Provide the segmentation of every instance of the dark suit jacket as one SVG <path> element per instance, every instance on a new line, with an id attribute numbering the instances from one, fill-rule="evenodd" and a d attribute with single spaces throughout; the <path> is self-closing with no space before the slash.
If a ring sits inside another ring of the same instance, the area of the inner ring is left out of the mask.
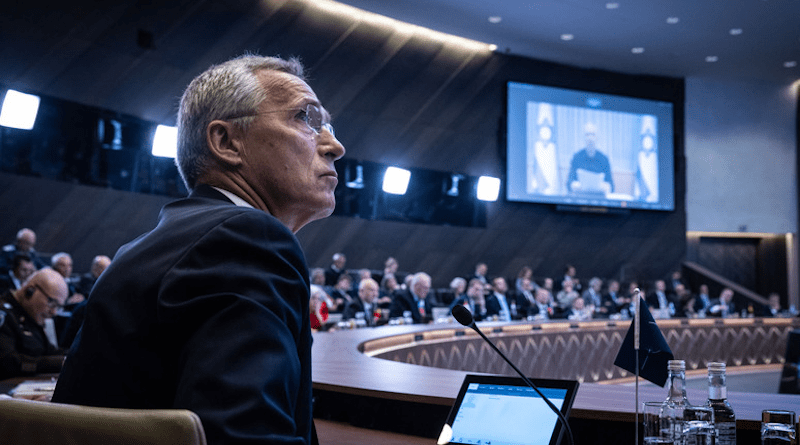
<path id="1" fill-rule="evenodd" d="M 259 210 L 236 206 L 209 186 L 198 186 L 189 197 L 164 206 L 156 228 L 122 247 L 94 287 L 86 307 L 86 319 L 66 361 L 52 401 L 95 406 L 137 408 L 185 408 L 198 413 L 210 444 L 250 443 L 305 444 L 312 442 L 311 369 L 311 333 L 309 325 L 309 275 L 302 250 L 293 233 L 275 218 Z"/>
<path id="2" fill-rule="evenodd" d="M 410 311 L 413 319 L 414 323 L 424 323 L 430 320 L 432 313 L 432 309 L 434 302 L 433 292 L 430 291 L 424 302 L 424 315 L 420 313 L 418 304 L 410 290 L 405 289 L 396 291 L 393 296 L 389 316 L 391 318 L 402 317 L 405 311 Z"/>
<path id="3" fill-rule="evenodd" d="M 347 303 L 342 315 L 342 319 L 345 320 L 354 319 L 358 312 L 364 312 L 366 322 L 368 326 L 374 326 L 375 324 L 374 312 L 377 306 L 374 302 L 371 306 L 370 313 L 366 313 L 364 304 L 361 298 L 355 297 L 351 302 Z"/>

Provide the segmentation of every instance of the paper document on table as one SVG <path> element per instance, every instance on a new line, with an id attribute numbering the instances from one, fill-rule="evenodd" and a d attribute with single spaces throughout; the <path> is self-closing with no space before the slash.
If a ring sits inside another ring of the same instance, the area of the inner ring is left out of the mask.
<path id="1" fill-rule="evenodd" d="M 27 381 L 23 382 L 17 386 L 11 391 L 11 395 L 15 398 L 23 398 L 27 399 L 40 398 L 43 396 L 52 396 L 57 382 L 53 380 L 43 381 Z"/>

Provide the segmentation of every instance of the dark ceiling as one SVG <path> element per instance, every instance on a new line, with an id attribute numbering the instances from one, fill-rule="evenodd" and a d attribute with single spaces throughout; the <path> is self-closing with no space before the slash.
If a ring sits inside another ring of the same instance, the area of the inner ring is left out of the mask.
<path id="1" fill-rule="evenodd" d="M 6 2 L 0 17 L 0 85 L 77 102 L 168 124 L 173 124 L 178 97 L 191 78 L 210 65 L 247 51 L 269 54 L 280 53 L 280 48 L 301 46 L 321 62 L 365 20 L 326 0 L 170 0 L 166 1 L 120 0 L 105 2 L 78 0 L 44 5 L 35 1 Z M 497 45 L 499 51 L 579 66 L 637 74 L 654 74 L 674 77 L 705 76 L 789 85 L 800 77 L 800 0 L 756 0 L 710 1 L 689 0 L 618 2 L 608 7 L 606 1 L 582 0 L 507 1 L 487 2 L 480 0 L 413 0 L 391 1 L 347 0 L 349 4 L 422 26 Z M 286 41 L 298 37 L 305 26 L 317 26 L 314 36 L 324 35 L 328 40 Z M 489 15 L 502 17 L 499 23 L 489 23 Z M 678 17 L 678 23 L 667 24 L 668 17 Z M 717 62 L 705 62 L 707 56 L 717 56 Z M 561 40 L 563 34 L 574 35 L 571 41 Z M 644 48 L 636 55 L 631 48 Z"/>

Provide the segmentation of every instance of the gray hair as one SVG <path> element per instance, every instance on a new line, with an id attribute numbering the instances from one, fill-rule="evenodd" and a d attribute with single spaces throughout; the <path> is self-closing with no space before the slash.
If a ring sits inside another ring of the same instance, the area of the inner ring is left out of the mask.
<path id="1" fill-rule="evenodd" d="M 51 264 L 54 268 L 62 258 L 67 258 L 71 259 L 71 257 L 68 253 L 64 252 L 60 252 L 55 254 L 51 257 Z"/>
<path id="2" fill-rule="evenodd" d="M 305 80 L 304 68 L 297 58 L 286 60 L 274 57 L 266 57 L 254 55 L 244 55 L 218 65 L 212 66 L 193 80 L 186 89 L 181 99 L 178 115 L 178 143 L 176 164 L 183 180 L 189 190 L 193 189 L 199 176 L 209 167 L 210 159 L 206 147 L 206 131 L 210 122 L 217 119 L 221 120 L 256 112 L 259 106 L 267 97 L 267 93 L 256 76 L 259 71 L 271 70 L 287 73 Z M 253 116 L 239 118 L 236 123 L 243 131 L 255 120 Z"/>

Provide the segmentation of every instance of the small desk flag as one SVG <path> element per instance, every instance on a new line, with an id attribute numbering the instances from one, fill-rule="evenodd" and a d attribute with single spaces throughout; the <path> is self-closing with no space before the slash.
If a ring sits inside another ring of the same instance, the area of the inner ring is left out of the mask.
<path id="1" fill-rule="evenodd" d="M 642 302 L 640 306 L 641 317 L 640 334 L 639 367 L 639 375 L 643 378 L 662 387 L 664 386 L 668 378 L 667 362 L 674 358 L 673 354 L 662 333 L 658 327 L 646 305 Z M 614 365 L 635 374 L 634 329 L 635 319 L 633 319 L 615 360 Z"/>

